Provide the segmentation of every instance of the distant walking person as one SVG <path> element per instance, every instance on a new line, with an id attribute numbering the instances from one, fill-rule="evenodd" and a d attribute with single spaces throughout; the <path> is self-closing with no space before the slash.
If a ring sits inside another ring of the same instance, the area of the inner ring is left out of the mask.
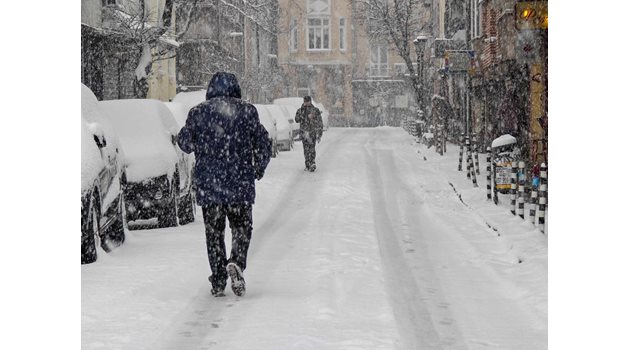
<path id="1" fill-rule="evenodd" d="M 255 197 L 255 179 L 260 180 L 263 176 L 271 155 L 271 143 L 254 106 L 242 100 L 240 87 L 235 76 L 230 73 L 218 72 L 210 80 L 206 95 L 206 100 L 190 110 L 185 125 L 178 134 L 178 144 L 185 153 L 194 152 L 196 160 L 194 176 L 197 203 L 202 206 L 206 237 L 207 252 L 212 275 L 208 278 L 211 284 L 211 293 L 215 296 L 225 296 L 224 289 L 230 276 L 232 291 L 238 296 L 245 295 L 245 281 L 242 273 L 246 269 L 247 254 L 252 233 L 252 207 Z M 224 238 L 226 215 L 232 231 L 231 256 L 227 259 Z"/>
<path id="2" fill-rule="evenodd" d="M 297 110 L 295 117 L 295 122 L 300 124 L 300 132 L 304 151 L 305 163 L 305 171 L 309 171 L 313 172 L 316 170 L 315 157 L 316 159 L 315 143 L 320 142 L 323 132 L 323 123 L 320 110 L 311 104 L 311 96 L 305 96 L 303 104 L 301 108 Z"/>

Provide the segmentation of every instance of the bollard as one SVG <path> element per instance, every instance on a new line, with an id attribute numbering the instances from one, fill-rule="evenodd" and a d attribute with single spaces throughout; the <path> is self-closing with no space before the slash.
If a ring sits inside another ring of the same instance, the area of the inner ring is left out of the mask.
<path id="1" fill-rule="evenodd" d="M 476 135 L 477 134 L 473 134 L 473 152 L 475 164 L 475 170 L 477 175 L 480 175 L 479 163 L 478 152 L 478 141 Z"/>
<path id="2" fill-rule="evenodd" d="M 470 148 L 470 144 L 471 143 L 467 142 L 468 149 L 467 156 L 467 162 L 469 166 L 468 177 L 468 178 L 472 178 L 473 185 L 474 187 L 478 187 L 477 178 L 476 179 L 475 169 L 473 165 L 472 153 Z"/>
<path id="3" fill-rule="evenodd" d="M 530 210 L 529 214 L 530 218 L 530 222 L 535 225 L 536 210 L 537 202 L 537 188 L 532 185 L 530 201 Z"/>
<path id="4" fill-rule="evenodd" d="M 538 200 L 538 216 L 539 220 L 538 222 L 539 228 L 543 234 L 545 233 L 544 229 L 545 221 L 545 214 L 547 202 L 547 168 L 545 163 L 541 164 L 540 177 L 540 194 Z"/>
<path id="5" fill-rule="evenodd" d="M 462 171 L 463 152 L 464 146 L 464 133 L 460 134 L 460 145 L 459 160 L 458 171 Z"/>
<path id="6" fill-rule="evenodd" d="M 438 135 L 438 139 L 439 149 L 438 153 L 442 156 L 444 152 L 443 147 L 443 141 L 444 131 L 443 127 L 440 127 L 439 130 Z"/>
<path id="7" fill-rule="evenodd" d="M 493 191 L 493 200 L 495 205 L 498 205 L 499 200 L 498 199 L 498 192 L 496 182 L 496 164 L 494 158 L 494 153 L 490 156 L 492 156 L 492 169 Z"/>
<path id="8" fill-rule="evenodd" d="M 517 165 L 516 161 L 512 161 L 511 163 L 510 192 L 510 197 L 511 213 L 516 216 L 516 193 L 517 187 L 516 189 L 517 171 Z"/>
<path id="9" fill-rule="evenodd" d="M 466 150 L 467 172 L 467 178 L 470 179 L 471 179 L 471 167 L 472 163 L 470 155 L 470 141 L 467 135 L 465 141 L 466 146 Z"/>
<path id="10" fill-rule="evenodd" d="M 492 174 L 491 161 L 491 148 L 487 146 L 486 153 L 487 151 L 486 158 L 487 164 L 486 168 L 487 172 L 487 199 L 490 200 L 492 199 L 492 194 L 491 189 L 492 183 L 491 178 Z"/>
<path id="11" fill-rule="evenodd" d="M 524 220 L 524 213 L 525 191 L 525 161 L 519 161 L 518 164 L 519 171 L 518 172 L 518 215 Z"/>

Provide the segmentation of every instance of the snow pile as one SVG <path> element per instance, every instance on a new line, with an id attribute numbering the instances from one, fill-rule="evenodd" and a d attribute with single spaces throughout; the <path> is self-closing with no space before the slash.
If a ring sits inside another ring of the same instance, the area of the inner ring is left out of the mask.
<path id="1" fill-rule="evenodd" d="M 148 100 L 135 99 L 131 100 L 116 100 L 99 102 L 119 137 L 125 154 L 125 163 L 127 167 L 127 179 L 132 182 L 136 182 L 166 174 L 170 175 L 174 172 L 177 161 L 177 155 L 171 140 L 171 131 L 176 129 L 176 123 L 168 109 L 162 102 L 155 100 Z"/>
<path id="2" fill-rule="evenodd" d="M 516 143 L 517 142 L 516 138 L 508 134 L 506 134 L 499 137 L 494 140 L 493 141 L 491 145 L 492 148 L 496 148 Z"/>

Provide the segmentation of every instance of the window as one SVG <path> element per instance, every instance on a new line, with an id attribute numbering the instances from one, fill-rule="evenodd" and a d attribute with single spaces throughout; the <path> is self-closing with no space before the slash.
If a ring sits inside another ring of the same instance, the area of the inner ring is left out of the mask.
<path id="1" fill-rule="evenodd" d="M 296 52 L 298 49 L 298 45 L 297 24 L 297 20 L 295 19 L 291 19 L 290 24 L 290 40 L 289 47 L 291 52 Z"/>
<path id="2" fill-rule="evenodd" d="M 381 77 L 388 76 L 388 60 L 387 53 L 388 49 L 386 45 L 372 45 L 370 53 L 370 69 L 369 76 Z"/>
<path id="3" fill-rule="evenodd" d="M 308 48 L 311 50 L 315 50 L 330 49 L 330 32 L 329 19 L 325 18 L 308 18 Z"/>
<path id="4" fill-rule="evenodd" d="M 307 22 L 307 50 L 325 50 L 330 49 L 330 13 L 329 0 L 308 0 L 307 15 L 308 15 Z"/>
<path id="5" fill-rule="evenodd" d="M 117 0 L 103 0 L 103 6 L 112 5 L 116 5 Z"/>
<path id="6" fill-rule="evenodd" d="M 342 50 L 346 50 L 345 33 L 345 18 L 340 18 L 339 21 L 339 49 Z"/>

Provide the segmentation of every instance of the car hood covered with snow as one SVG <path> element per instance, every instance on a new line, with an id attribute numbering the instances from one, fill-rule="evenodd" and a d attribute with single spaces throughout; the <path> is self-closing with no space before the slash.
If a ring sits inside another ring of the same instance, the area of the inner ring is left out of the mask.
<path id="1" fill-rule="evenodd" d="M 127 181 L 136 182 L 166 174 L 171 176 L 175 170 L 177 159 L 176 151 L 172 141 L 171 136 L 177 132 L 177 125 L 170 111 L 162 102 L 154 100 L 133 99 L 135 100 L 117 100 L 100 102 L 107 117 L 111 122 L 120 139 L 125 156 L 125 164 L 127 168 Z"/>

